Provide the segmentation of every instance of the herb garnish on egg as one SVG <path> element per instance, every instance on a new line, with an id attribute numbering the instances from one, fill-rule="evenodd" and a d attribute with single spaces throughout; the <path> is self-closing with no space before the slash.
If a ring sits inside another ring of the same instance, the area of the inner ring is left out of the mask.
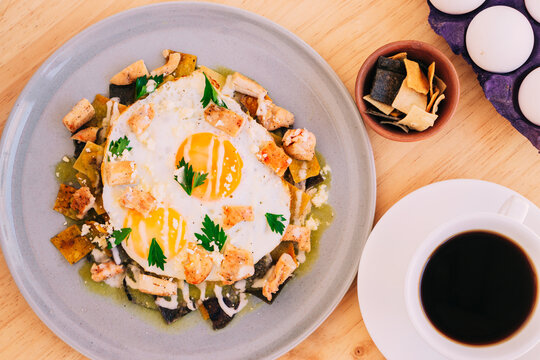
<path id="1" fill-rule="evenodd" d="M 137 79 L 135 84 L 136 86 L 136 99 L 138 99 L 153 92 L 163 81 L 164 77 L 163 74 L 158 76 L 150 76 L 152 77 L 142 76 Z"/>
<path id="2" fill-rule="evenodd" d="M 115 246 L 117 246 L 128 237 L 132 230 L 131 228 L 123 228 L 119 230 L 114 230 L 109 238 L 108 248 L 112 248 L 112 241 L 110 240 L 113 240 Z"/>
<path id="3" fill-rule="evenodd" d="M 209 80 L 207 76 L 203 72 L 205 79 L 205 87 L 203 96 L 201 100 L 202 105 L 205 109 L 207 105 L 208 105 L 210 101 L 214 102 L 215 104 L 219 106 L 227 109 L 228 108 L 226 104 L 219 97 L 217 92 Z"/>
<path id="4" fill-rule="evenodd" d="M 283 215 L 279 214 L 266 213 L 265 216 L 269 225 L 271 230 L 276 233 L 283 234 L 285 227 L 284 223 L 283 223 L 286 219 Z"/>
<path id="5" fill-rule="evenodd" d="M 222 228 L 217 224 L 212 221 L 208 215 L 206 215 L 203 221 L 203 226 L 201 230 L 204 234 L 194 233 L 195 237 L 199 240 L 200 245 L 207 250 L 211 252 L 214 251 L 220 251 L 226 242 L 227 236 Z"/>
<path id="6" fill-rule="evenodd" d="M 199 186 L 203 185 L 208 175 L 207 173 L 193 171 L 193 167 L 182 158 L 180 162 L 178 163 L 177 168 L 179 170 L 183 169 L 183 175 L 180 170 L 181 177 L 174 175 L 174 179 L 180 184 L 187 194 L 191 196 L 193 189 Z"/>
<path id="7" fill-rule="evenodd" d="M 130 140 L 126 137 L 128 136 L 124 136 L 115 141 L 111 141 L 109 147 L 109 152 L 114 156 L 120 157 L 123 154 L 124 150 L 130 151 L 132 148 L 128 146 L 130 142 Z"/>
<path id="8" fill-rule="evenodd" d="M 165 260 L 167 259 L 164 254 L 159 244 L 156 240 L 156 238 L 153 238 L 150 247 L 148 257 L 148 265 L 150 266 L 154 265 L 162 270 L 164 270 L 164 265 L 166 262 Z"/>

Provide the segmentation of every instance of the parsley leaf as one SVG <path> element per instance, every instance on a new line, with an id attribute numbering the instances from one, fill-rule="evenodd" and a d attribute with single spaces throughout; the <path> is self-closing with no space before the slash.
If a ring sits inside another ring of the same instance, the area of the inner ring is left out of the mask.
<path id="1" fill-rule="evenodd" d="M 193 171 L 193 167 L 185 162 L 184 158 L 178 163 L 177 168 L 178 169 L 184 168 L 183 176 L 180 180 L 177 174 L 174 178 L 182 187 L 186 192 L 187 194 L 191 196 L 193 189 L 204 184 L 209 173 L 197 172 Z"/>
<path id="2" fill-rule="evenodd" d="M 166 262 L 166 257 L 165 257 L 161 248 L 159 244 L 156 240 L 156 238 L 153 238 L 150 247 L 148 257 L 148 265 L 150 266 L 154 265 L 162 270 L 164 270 L 164 265 Z"/>
<path id="3" fill-rule="evenodd" d="M 112 248 L 112 244 L 111 240 L 114 240 L 114 245 L 117 246 L 121 244 L 121 242 L 128 238 L 128 237 L 132 230 L 131 228 L 121 228 L 123 229 L 113 231 L 109 238 L 108 245 L 108 249 Z"/>
<path id="4" fill-rule="evenodd" d="M 203 221 L 203 226 L 201 230 L 203 234 L 196 233 L 194 234 L 198 241 L 200 245 L 207 250 L 211 252 L 216 250 L 220 251 L 226 242 L 227 236 L 222 228 L 211 220 L 207 214 Z"/>
<path id="5" fill-rule="evenodd" d="M 286 220 L 284 216 L 279 214 L 266 213 L 265 216 L 267 220 L 269 226 L 272 231 L 279 234 L 283 234 L 284 230 L 285 230 L 285 226 L 283 222 Z"/>
<path id="6" fill-rule="evenodd" d="M 136 79 L 135 85 L 136 93 L 136 100 L 155 91 L 160 84 L 163 83 L 164 76 L 163 75 L 149 77 L 145 76 L 142 76 Z M 148 89 L 147 85 L 149 80 L 154 80 L 155 84 L 154 88 L 150 91 Z"/>
<path id="7" fill-rule="evenodd" d="M 205 87 L 203 95 L 201 102 L 204 109 L 207 106 L 211 100 L 213 102 L 217 105 L 224 108 L 228 109 L 225 103 L 220 99 L 218 94 L 217 92 L 209 80 L 206 74 L 203 73 L 205 77 Z"/>
<path id="8" fill-rule="evenodd" d="M 113 155 L 120 157 L 124 151 L 125 150 L 130 151 L 132 148 L 128 146 L 130 142 L 130 140 L 124 134 L 124 137 L 120 138 L 119 139 L 115 141 L 111 141 L 109 147 L 109 152 Z"/>

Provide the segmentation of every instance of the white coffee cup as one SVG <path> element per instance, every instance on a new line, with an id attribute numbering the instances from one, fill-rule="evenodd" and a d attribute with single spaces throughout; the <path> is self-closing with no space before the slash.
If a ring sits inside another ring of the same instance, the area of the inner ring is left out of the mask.
<path id="1" fill-rule="evenodd" d="M 405 280 L 405 297 L 408 314 L 414 326 L 427 343 L 443 355 L 451 359 L 487 359 L 491 360 L 500 359 L 515 359 L 528 351 L 540 341 L 540 312 L 536 303 L 526 323 L 517 331 L 508 338 L 493 344 L 479 346 L 460 343 L 445 336 L 434 327 L 424 312 L 420 296 L 420 284 L 424 268 L 432 253 L 444 242 L 455 235 L 465 232 L 476 230 L 485 230 L 503 235 L 518 244 L 528 256 L 531 261 L 538 279 L 539 274 L 536 270 L 540 268 L 540 236 L 523 223 L 529 210 L 529 204 L 517 196 L 513 196 L 506 201 L 499 213 L 476 213 L 467 215 L 451 220 L 431 232 L 421 244 L 415 253 L 409 265 Z M 538 293 L 536 301 L 538 304 Z M 537 289 L 540 289 L 537 282 Z"/>

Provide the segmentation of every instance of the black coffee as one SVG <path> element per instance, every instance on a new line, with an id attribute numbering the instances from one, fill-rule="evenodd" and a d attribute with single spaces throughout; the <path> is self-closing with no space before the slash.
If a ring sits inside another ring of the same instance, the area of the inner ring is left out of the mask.
<path id="1" fill-rule="evenodd" d="M 432 254 L 425 266 L 422 276 L 420 290 L 422 305 L 427 316 L 434 326 L 442 333 L 453 340 L 470 345 L 486 345 L 495 343 L 508 337 L 518 330 L 527 320 L 535 305 L 537 294 L 537 281 L 535 272 L 528 257 L 518 245 L 502 235 L 485 231 L 471 231 L 454 236 L 438 247 Z"/>

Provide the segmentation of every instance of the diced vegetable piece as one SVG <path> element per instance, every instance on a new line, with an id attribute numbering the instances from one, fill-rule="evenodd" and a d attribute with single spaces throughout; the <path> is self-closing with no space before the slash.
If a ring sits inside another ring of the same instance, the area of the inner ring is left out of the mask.
<path id="1" fill-rule="evenodd" d="M 63 120 L 62 120 L 67 129 L 73 133 L 83 125 L 87 123 L 94 116 L 95 112 L 94 108 L 91 104 L 87 99 L 83 98 L 71 109 L 69 113 L 64 116 Z"/>
<path id="2" fill-rule="evenodd" d="M 195 71 L 197 63 L 197 56 L 191 54 L 183 53 L 180 52 L 181 56 L 180 62 L 177 67 L 173 74 L 176 77 L 180 77 L 189 75 L 194 71 Z"/>
<path id="3" fill-rule="evenodd" d="M 100 176 L 100 166 L 103 159 L 103 147 L 92 142 L 88 142 L 73 166 L 74 169 L 87 176 L 91 183 L 89 186 L 96 187 L 99 182 Z"/>
<path id="4" fill-rule="evenodd" d="M 76 211 L 78 219 L 82 219 L 85 217 L 89 210 L 93 208 L 95 203 L 95 198 L 88 187 L 81 187 L 72 194 L 72 199 L 70 205 L 70 207 Z"/>
<path id="5" fill-rule="evenodd" d="M 282 241 L 290 241 L 296 243 L 300 251 L 310 252 L 311 248 L 311 244 L 310 237 L 311 233 L 310 229 L 304 226 L 289 224 L 287 227 L 285 232 L 282 238 Z"/>
<path id="6" fill-rule="evenodd" d="M 272 271 L 271 275 L 265 283 L 262 290 L 263 295 L 270 301 L 274 293 L 275 293 L 279 290 L 279 286 L 285 282 L 292 274 L 298 265 L 295 259 L 291 257 L 289 253 L 283 253 L 280 257 Z"/>
<path id="7" fill-rule="evenodd" d="M 219 73 L 201 64 L 200 68 L 206 75 L 216 83 L 219 85 L 218 88 L 219 89 L 223 88 L 224 85 L 226 80 L 226 77 Z"/>
<path id="8" fill-rule="evenodd" d="M 73 225 L 51 238 L 51 241 L 55 247 L 59 250 L 69 263 L 74 264 L 83 258 L 94 249 L 95 246 L 85 237 L 81 236 L 81 232 L 77 225 Z"/>
<path id="9" fill-rule="evenodd" d="M 148 76 L 149 74 L 145 64 L 143 60 L 139 60 L 129 65 L 111 78 L 110 83 L 117 85 L 127 85 L 135 82 L 138 77 L 144 76 Z"/>
<path id="10" fill-rule="evenodd" d="M 292 160 L 285 152 L 282 148 L 276 145 L 274 141 L 269 141 L 264 145 L 256 155 L 259 161 L 270 167 L 278 176 L 282 177 L 290 164 Z"/>
<path id="11" fill-rule="evenodd" d="M 320 171 L 320 165 L 315 155 L 310 161 L 306 161 L 293 159 L 292 163 L 288 166 L 295 183 L 298 183 L 311 177 L 317 176 Z"/>
<path id="12" fill-rule="evenodd" d="M 61 183 L 56 200 L 53 209 L 63 215 L 72 219 L 78 220 L 77 216 L 77 212 L 71 208 L 71 202 L 73 198 L 73 194 L 78 190 L 76 188 L 62 184 Z"/>

